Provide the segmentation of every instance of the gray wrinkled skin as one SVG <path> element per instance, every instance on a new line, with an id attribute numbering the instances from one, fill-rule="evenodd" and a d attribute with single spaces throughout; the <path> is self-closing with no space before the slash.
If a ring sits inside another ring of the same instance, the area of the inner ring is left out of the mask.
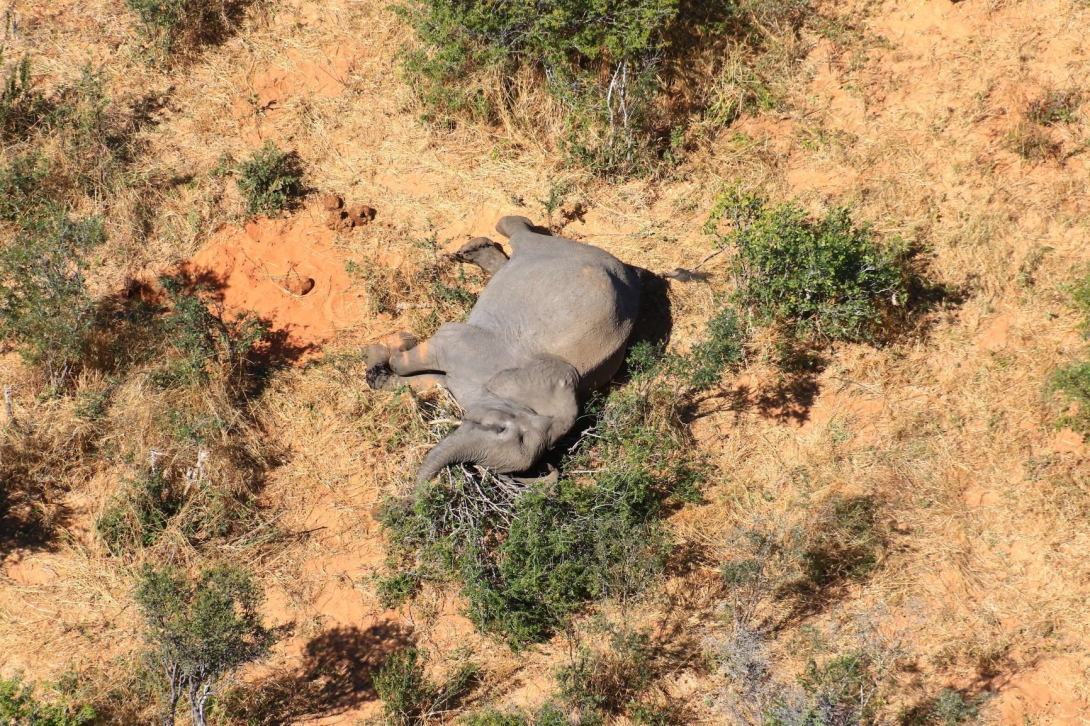
<path id="1" fill-rule="evenodd" d="M 431 339 L 417 345 L 407 334 L 395 349 L 370 345 L 366 350 L 369 385 L 388 389 L 407 384 L 419 389 L 438 384 L 447 388 L 466 412 L 461 425 L 428 454 L 418 474 L 418 481 L 428 481 L 449 464 L 477 462 L 499 473 L 524 472 L 574 426 L 581 400 L 610 380 L 620 366 L 638 312 L 641 286 L 637 272 L 597 247 L 535 232 L 528 218 L 503 217 L 496 228 L 510 240 L 512 255 L 508 261 L 499 247 L 485 237 L 472 240 L 455 257 L 478 265 L 493 275 L 465 323 L 444 323 Z"/>

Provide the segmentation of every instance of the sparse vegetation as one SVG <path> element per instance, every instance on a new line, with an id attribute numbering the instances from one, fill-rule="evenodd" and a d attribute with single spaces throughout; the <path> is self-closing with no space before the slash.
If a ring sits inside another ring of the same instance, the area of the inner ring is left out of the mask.
<path id="1" fill-rule="evenodd" d="M 190 707 L 190 718 L 194 726 L 205 726 L 209 701 L 221 690 L 224 681 L 241 666 L 264 657 L 275 640 L 274 634 L 264 627 L 259 610 L 263 597 L 246 572 L 227 565 L 203 570 L 195 581 L 173 566 L 154 567 L 148 564 L 141 572 L 135 598 L 147 623 L 145 637 L 151 650 L 149 656 L 163 679 L 161 718 L 165 724 L 174 724 L 178 701 L 185 695 Z"/>
<path id="2" fill-rule="evenodd" d="M 1044 126 L 1071 123 L 1075 121 L 1075 113 L 1082 102 L 1082 95 L 1078 91 L 1049 89 L 1043 97 L 1031 102 L 1026 112 L 1027 118 L 1034 123 Z"/>
<path id="3" fill-rule="evenodd" d="M 31 76 L 31 63 L 29 57 L 25 56 L 10 68 L 3 79 L 3 86 L 0 90 L 0 136 L 6 140 L 23 140 L 35 129 L 47 123 L 53 111 L 53 107 L 42 94 L 34 88 Z M 0 49 L 0 64 L 3 60 L 3 53 Z"/>
<path id="4" fill-rule="evenodd" d="M 0 678 L 0 722 L 8 726 L 78 726 L 93 721 L 96 715 L 94 709 L 88 705 L 78 706 L 58 702 L 45 703 L 34 697 L 34 684 L 25 682 L 17 675 L 11 679 Z"/>
<path id="5" fill-rule="evenodd" d="M 1082 360 L 1061 367 L 1054 371 L 1047 385 L 1049 392 L 1059 395 L 1068 409 L 1061 413 L 1056 423 L 1058 427 L 1067 427 L 1086 436 L 1090 435 L 1090 361 Z M 1070 291 L 1072 302 L 1077 310 L 1085 317 L 1081 325 L 1084 336 L 1090 333 L 1090 275 L 1076 281 L 1071 287 Z"/>
<path id="6" fill-rule="evenodd" d="M 273 215 L 292 207 L 303 194 L 301 165 L 295 152 L 283 152 L 271 141 L 267 141 L 263 147 L 239 164 L 236 170 L 236 184 L 245 201 L 247 215 Z"/>
<path id="7" fill-rule="evenodd" d="M 425 668 L 428 662 L 428 652 L 414 647 L 410 647 L 393 654 L 375 676 L 375 689 L 382 701 L 386 723 L 392 726 L 414 726 L 425 723 L 428 719 L 450 711 L 470 692 L 480 679 L 480 670 L 475 664 L 468 662 L 456 666 L 441 685 L 428 679 Z"/>
<path id="8" fill-rule="evenodd" d="M 776 325 L 786 336 L 807 340 L 872 340 L 892 322 L 894 309 L 907 305 L 908 272 L 905 262 L 906 249 L 902 243 L 880 244 L 868 226 L 855 224 L 847 208 L 833 208 L 822 218 L 813 218 L 795 202 L 771 204 L 761 195 L 730 189 L 717 200 L 706 229 L 719 247 L 732 249 L 730 271 L 736 287 L 731 299 L 755 315 L 759 321 Z"/>
<path id="9" fill-rule="evenodd" d="M 168 60 L 172 54 L 189 49 L 202 43 L 218 40 L 227 32 L 229 25 L 228 13 L 234 14 L 236 6 L 243 4 L 235 0 L 126 0 L 127 8 L 138 16 L 143 37 L 150 46 L 152 58 L 159 61 Z"/>
<path id="10" fill-rule="evenodd" d="M 102 226 L 98 219 L 72 220 L 64 211 L 53 209 L 39 217 L 28 221 L 12 242 L 0 251 L 0 337 L 13 341 L 27 361 L 42 367 L 54 392 L 62 390 L 83 355 L 94 320 L 93 312 L 94 302 L 86 287 L 85 275 L 91 263 L 90 253 L 105 240 Z"/>

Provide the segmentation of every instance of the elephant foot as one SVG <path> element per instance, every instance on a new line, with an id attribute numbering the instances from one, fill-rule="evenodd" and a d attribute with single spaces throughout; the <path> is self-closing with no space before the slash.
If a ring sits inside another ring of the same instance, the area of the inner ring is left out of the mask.
<path id="1" fill-rule="evenodd" d="M 474 264 L 491 274 L 495 274 L 509 259 L 497 243 L 486 237 L 478 237 L 466 243 L 453 254 L 454 259 L 464 263 Z"/>
<path id="2" fill-rule="evenodd" d="M 362 350 L 361 355 L 367 366 L 366 381 L 371 390 L 379 390 L 387 383 L 393 374 L 389 367 L 390 349 L 383 345 L 373 344 L 367 346 Z"/>

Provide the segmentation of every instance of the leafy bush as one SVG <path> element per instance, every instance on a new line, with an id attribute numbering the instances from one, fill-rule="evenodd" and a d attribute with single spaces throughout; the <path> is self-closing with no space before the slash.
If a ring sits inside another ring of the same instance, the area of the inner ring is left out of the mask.
<path id="1" fill-rule="evenodd" d="M 29 221 L 10 244 L 0 251 L 0 337 L 13 339 L 25 359 L 44 368 L 54 392 L 60 390 L 83 354 L 94 321 L 92 300 L 86 288 L 84 274 L 89 264 L 88 254 L 105 240 L 99 219 L 72 220 L 64 212 L 55 209 Z"/>
<path id="2" fill-rule="evenodd" d="M 237 169 L 236 184 L 246 203 L 248 215 L 271 215 L 288 208 L 303 194 L 302 173 L 297 155 L 293 152 L 283 152 L 271 141 L 266 141 L 265 145 L 240 164 Z"/>
<path id="3" fill-rule="evenodd" d="M 794 202 L 771 205 L 761 196 L 730 190 L 718 199 L 706 228 L 720 247 L 734 246 L 730 269 L 736 287 L 732 299 L 766 323 L 774 323 L 794 337 L 816 340 L 870 340 L 890 319 L 893 307 L 906 305 L 908 275 L 904 258 L 904 245 L 879 245 L 868 226 L 855 226 L 848 208 L 831 209 L 824 218 L 814 218 Z"/>
<path id="4" fill-rule="evenodd" d="M 159 281 L 167 295 L 170 309 L 161 323 L 169 340 L 180 356 L 169 368 L 159 373 L 157 379 L 162 384 L 180 383 L 187 384 L 205 380 L 209 374 L 214 372 L 237 380 L 245 374 L 252 350 L 267 334 L 267 326 L 253 313 L 229 317 L 221 305 L 204 297 L 212 290 L 181 276 L 163 276 Z"/>
<path id="5" fill-rule="evenodd" d="M 388 723 L 394 726 L 414 726 L 435 715 L 449 710 L 464 698 L 480 679 L 479 667 L 471 663 L 466 663 L 456 668 L 443 684 L 436 684 L 428 679 L 425 672 L 428 656 L 426 651 L 411 647 L 393 654 L 374 677 L 375 691 L 383 701 L 384 713 Z"/>
<path id="6" fill-rule="evenodd" d="M 150 656 L 164 678 L 163 721 L 168 724 L 174 723 L 177 704 L 184 693 L 189 701 L 193 726 L 205 726 L 205 707 L 227 678 L 242 665 L 265 657 L 275 640 L 274 634 L 264 627 L 259 610 L 263 597 L 247 572 L 226 565 L 203 570 L 195 582 L 170 564 L 159 568 L 147 564 L 141 572 L 135 598 L 146 621 L 145 638 L 151 648 Z"/>
<path id="7" fill-rule="evenodd" d="M 565 110 L 564 133 L 558 144 L 568 157 L 605 174 L 642 172 L 654 166 L 659 158 L 675 156 L 684 133 L 685 114 L 671 115 L 672 106 L 665 97 L 669 79 L 684 85 L 686 73 L 673 71 L 714 41 L 736 36 L 756 42 L 757 15 L 767 15 L 766 7 L 805 6 L 794 0 L 769 3 L 728 0 L 694 4 L 677 0 L 564 0 L 543 6 L 528 0 L 500 3 L 477 0 L 405 0 L 396 8 L 415 30 L 421 46 L 403 53 L 403 69 L 433 120 L 444 121 L 467 117 L 481 121 L 496 120 L 506 114 L 525 118 L 526 110 L 512 108 L 518 97 L 516 76 L 529 75 Z"/>
<path id="8" fill-rule="evenodd" d="M 706 324 L 703 340 L 692 347 L 688 354 L 674 358 L 669 365 L 690 391 L 702 391 L 718 383 L 724 371 L 734 369 L 742 362 L 747 337 L 736 310 L 726 305 L 721 305 Z"/>
<path id="9" fill-rule="evenodd" d="M 34 698 L 34 685 L 24 682 L 17 675 L 10 679 L 0 678 L 0 722 L 6 726 L 80 726 L 95 719 L 95 712 L 88 704 L 78 708 L 72 705 L 61 703 L 43 703 Z"/>
<path id="10" fill-rule="evenodd" d="M 663 360 L 646 356 L 646 368 L 634 374 L 631 383 L 591 405 L 587 415 L 596 423 L 573 448 L 562 469 L 593 473 L 575 477 L 562 474 L 557 482 L 520 483 L 512 479 L 460 468 L 444 483 L 440 480 L 418 485 L 408 497 L 385 500 L 380 518 L 389 538 L 389 565 L 420 580 L 458 581 L 468 602 L 468 616 L 484 631 L 502 634 L 514 648 L 545 638 L 593 598 L 630 596 L 644 589 L 659 573 L 670 550 L 670 538 L 660 519 L 663 499 L 692 494 L 701 479 L 701 464 L 684 445 L 686 440 L 676 416 L 674 392 L 662 380 Z M 634 355 L 649 352 L 643 346 Z"/>

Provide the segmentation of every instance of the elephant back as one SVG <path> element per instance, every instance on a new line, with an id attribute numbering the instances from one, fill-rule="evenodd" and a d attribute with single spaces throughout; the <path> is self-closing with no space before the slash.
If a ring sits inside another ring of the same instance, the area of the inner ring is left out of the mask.
<path id="1" fill-rule="evenodd" d="M 640 279 L 635 271 L 604 250 L 570 240 L 537 234 L 512 238 L 513 257 L 492 278 L 480 296 L 467 322 L 491 331 L 531 355 L 556 357 L 569 363 L 579 372 L 582 391 L 588 392 L 605 384 L 619 367 L 639 309 Z"/>

